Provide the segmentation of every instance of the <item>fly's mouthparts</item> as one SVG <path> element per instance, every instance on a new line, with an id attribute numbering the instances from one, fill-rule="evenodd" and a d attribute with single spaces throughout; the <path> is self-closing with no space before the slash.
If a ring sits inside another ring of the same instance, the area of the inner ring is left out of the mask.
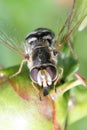
<path id="1" fill-rule="evenodd" d="M 39 71 L 37 75 L 37 81 L 40 87 L 41 85 L 44 89 L 45 88 L 51 85 L 52 83 L 52 79 L 48 72 L 44 69 L 43 69 Z"/>
<path id="2" fill-rule="evenodd" d="M 40 68 L 36 68 L 36 67 L 31 70 L 30 72 L 30 76 L 33 82 L 37 83 L 41 88 L 45 89 L 49 88 L 52 84 L 52 82 L 56 79 L 58 75 L 57 70 L 55 67 L 56 66 L 49 65 L 41 68 L 40 66 Z"/>

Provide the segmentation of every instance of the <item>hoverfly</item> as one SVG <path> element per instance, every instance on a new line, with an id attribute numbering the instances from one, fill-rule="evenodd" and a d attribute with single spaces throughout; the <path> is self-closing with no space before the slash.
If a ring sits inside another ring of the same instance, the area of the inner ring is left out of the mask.
<path id="1" fill-rule="evenodd" d="M 57 68 L 57 61 L 58 63 L 57 56 L 61 50 L 63 46 L 66 42 L 67 41 L 69 45 L 71 51 L 75 57 L 77 57 L 76 56 L 71 46 L 70 40 L 70 36 L 71 34 L 78 26 L 83 20 L 87 14 L 82 17 L 76 24 L 72 29 L 70 29 L 70 25 L 74 10 L 75 2 L 75 0 L 73 0 L 73 4 L 70 12 L 66 20 L 64 25 L 60 31 L 57 38 L 55 35 L 53 31 L 49 29 L 45 28 L 40 28 L 36 29 L 30 33 L 26 36 L 25 41 L 24 54 L 23 54 L 24 60 L 22 60 L 20 67 L 17 73 L 14 74 L 9 77 L 10 78 L 11 78 L 17 75 L 21 72 L 23 65 L 24 62 L 27 62 L 27 67 L 29 68 L 30 74 L 30 79 L 31 77 L 33 87 L 35 88 L 35 84 L 38 84 L 43 90 L 43 95 L 45 96 L 49 94 L 49 90 L 51 87 L 52 86 L 56 87 L 57 83 L 61 80 L 63 72 L 63 68 L 59 66 Z M 19 54 L 23 55 L 22 54 L 22 52 L 15 48 L 15 46 L 14 46 L 7 41 L 6 41 L 1 37 L 0 36 L 0 41 L 7 46 L 12 49 Z M 62 34 L 66 27 L 67 27 L 67 31 L 68 30 L 66 34 L 63 38 L 61 42 L 59 40 L 60 35 Z M 56 48 L 55 46 L 56 44 Z"/>

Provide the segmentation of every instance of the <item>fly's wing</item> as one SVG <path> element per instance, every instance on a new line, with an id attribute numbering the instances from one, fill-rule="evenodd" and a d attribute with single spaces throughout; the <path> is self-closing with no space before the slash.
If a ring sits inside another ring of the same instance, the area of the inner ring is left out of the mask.
<path id="1" fill-rule="evenodd" d="M 57 38 L 56 45 L 57 51 L 61 54 L 59 55 L 58 56 L 58 65 L 63 67 L 64 71 L 63 76 L 64 79 L 67 78 L 67 77 L 75 72 L 77 72 L 77 71 L 79 67 L 79 63 L 78 60 L 79 62 L 77 55 L 74 51 L 72 43 L 73 38 L 75 35 L 76 29 L 77 31 L 79 27 L 83 20 L 86 18 L 87 14 L 87 0 L 73 0 L 73 4 L 70 11 L 68 16 L 66 20 L 64 25 L 60 31 Z M 62 48 L 62 52 L 61 50 Z"/>
<path id="2" fill-rule="evenodd" d="M 11 30 L 6 27 L 6 24 L 2 25 L 1 23 L 0 27 L 1 25 L 0 30 L 0 44 L 2 44 L 12 50 L 17 54 L 21 56 L 23 59 L 24 57 L 24 50 L 22 46 L 20 44 L 20 39 L 19 41 L 17 37 L 15 37 L 15 33 L 13 36 L 11 32 L 12 32 L 12 28 Z M 9 25 L 8 27 L 10 27 Z"/>
<path id="3" fill-rule="evenodd" d="M 63 46 L 66 42 L 69 43 L 70 41 L 71 34 L 76 31 L 84 19 L 86 18 L 87 14 L 87 0 L 82 0 L 84 1 L 80 0 L 73 0 L 73 3 L 71 9 L 67 18 L 63 26 L 59 32 L 57 37 L 56 42 L 57 42 L 56 47 L 58 51 L 59 52 L 60 52 Z M 70 44 L 69 46 L 71 51 L 72 51 L 72 48 Z M 87 26 L 87 23 L 86 24 Z"/>

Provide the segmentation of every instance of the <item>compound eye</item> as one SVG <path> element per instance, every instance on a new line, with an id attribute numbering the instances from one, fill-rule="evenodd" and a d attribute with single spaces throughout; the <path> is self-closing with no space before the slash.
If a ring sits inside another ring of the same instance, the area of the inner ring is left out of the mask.
<path id="1" fill-rule="evenodd" d="M 39 70 L 37 69 L 39 68 L 35 68 L 31 70 L 30 75 L 31 79 L 35 82 L 37 82 L 37 75 Z"/>
<path id="2" fill-rule="evenodd" d="M 49 74 L 53 82 L 55 79 L 56 79 L 58 71 L 57 73 L 57 70 L 55 66 L 48 65 L 50 66 L 47 66 L 44 68 Z M 37 78 L 38 72 L 41 70 L 38 68 L 33 68 L 30 73 L 30 76 L 32 80 L 36 83 L 37 83 Z"/>
<path id="3" fill-rule="evenodd" d="M 47 72 L 48 72 L 52 79 L 54 81 L 57 75 L 57 69 L 53 66 L 49 66 L 47 67 L 46 68 Z"/>

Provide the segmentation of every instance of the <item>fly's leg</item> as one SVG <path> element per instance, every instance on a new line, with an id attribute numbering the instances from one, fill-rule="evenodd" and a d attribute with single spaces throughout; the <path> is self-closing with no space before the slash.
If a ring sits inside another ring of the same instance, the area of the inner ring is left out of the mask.
<path id="1" fill-rule="evenodd" d="M 68 34 L 70 31 L 70 26 L 72 17 L 74 10 L 75 4 L 75 0 L 73 0 L 73 5 L 69 16 L 67 20 L 68 28 Z M 74 50 L 73 49 L 71 42 L 71 38 L 69 34 L 68 39 L 68 46 L 72 54 L 75 58 L 78 62 L 78 58 Z"/>
<path id="2" fill-rule="evenodd" d="M 19 74 L 20 74 L 24 64 L 27 60 L 28 59 L 24 59 L 24 61 L 23 59 L 20 65 L 19 70 L 14 74 L 9 77 L 10 78 L 12 78 L 18 75 Z"/>
<path id="3" fill-rule="evenodd" d="M 68 15 L 68 16 L 65 22 L 58 35 L 59 37 L 61 34 L 61 32 L 62 34 L 67 25 L 67 23 L 70 23 L 71 21 L 72 16 L 74 11 L 75 3 L 76 0 L 73 0 L 73 3 L 69 14 Z"/>
<path id="4" fill-rule="evenodd" d="M 36 92 L 36 93 L 40 100 L 41 100 L 41 98 L 40 91 L 34 83 L 33 81 L 32 84 L 32 85 L 34 89 Z"/>
<path id="5" fill-rule="evenodd" d="M 74 29 L 70 30 L 70 26 L 72 18 L 74 12 L 75 4 L 76 0 L 73 0 L 73 3 L 71 9 L 65 22 L 59 33 L 57 38 L 56 41 L 58 43 L 57 47 L 58 45 L 57 49 L 59 53 L 60 51 L 66 42 L 67 40 L 69 48 L 71 52 L 76 59 L 78 59 L 76 53 L 75 53 L 71 44 L 70 37 L 70 35 L 73 30 Z M 57 39 L 62 38 L 60 37 L 64 34 L 61 33 L 64 33 L 65 28 L 67 28 L 67 31 L 64 37 L 61 42 Z"/>
<path id="6" fill-rule="evenodd" d="M 67 33 L 63 39 L 58 45 L 59 51 L 61 50 L 63 46 L 66 42 L 67 41 L 68 46 L 71 52 L 75 59 L 79 62 L 77 55 L 74 50 L 72 46 L 71 39 L 70 35 L 74 28 L 71 30 L 70 29 L 71 22 L 73 15 L 75 7 L 75 4 L 76 0 L 73 0 L 73 2 L 72 7 L 68 16 L 66 20 L 64 25 L 60 31 L 58 35 L 58 37 L 63 33 L 65 28 L 67 28 L 68 32 L 67 30 Z"/>
<path id="7" fill-rule="evenodd" d="M 12 78 L 16 76 L 20 73 L 21 73 L 22 68 L 24 64 L 27 60 L 28 59 L 24 59 L 24 61 L 23 59 L 20 65 L 19 70 L 17 72 L 10 76 L 9 77 L 5 75 L 2 73 L 0 75 L 0 79 L 3 79 L 1 80 L 0 81 L 0 85 L 2 85 L 2 84 L 7 82 Z"/>
<path id="8" fill-rule="evenodd" d="M 54 89 L 56 93 L 56 86 L 58 83 L 58 81 L 59 83 L 61 79 L 63 74 L 63 68 L 59 66 L 58 65 L 58 69 L 61 71 L 58 75 L 57 78 L 54 83 Z"/>

